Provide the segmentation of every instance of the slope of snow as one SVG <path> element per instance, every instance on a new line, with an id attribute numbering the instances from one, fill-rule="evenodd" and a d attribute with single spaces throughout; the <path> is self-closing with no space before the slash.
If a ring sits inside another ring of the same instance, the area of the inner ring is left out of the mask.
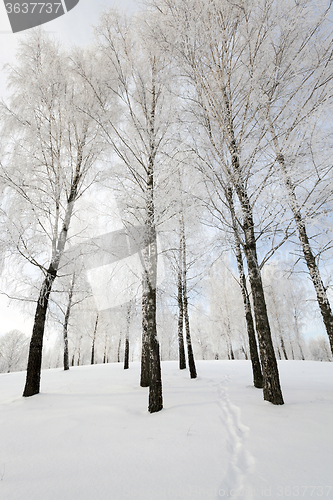
<path id="1" fill-rule="evenodd" d="M 125 372 L 120 364 L 86 366 L 73 368 L 68 372 L 49 370 L 42 372 L 42 393 L 31 398 L 21 398 L 25 373 L 0 374 L 0 500 L 213 500 L 224 498 L 260 499 L 265 498 L 333 498 L 333 364 L 305 361 L 287 361 L 279 363 L 282 388 L 286 405 L 277 407 L 263 401 L 261 391 L 252 387 L 251 368 L 248 361 L 198 361 L 197 366 L 199 379 L 189 380 L 187 372 L 177 370 L 177 362 L 164 362 L 162 366 L 164 399 L 164 411 L 151 415 L 147 411 L 147 389 L 139 388 L 139 364 L 134 364 Z"/>

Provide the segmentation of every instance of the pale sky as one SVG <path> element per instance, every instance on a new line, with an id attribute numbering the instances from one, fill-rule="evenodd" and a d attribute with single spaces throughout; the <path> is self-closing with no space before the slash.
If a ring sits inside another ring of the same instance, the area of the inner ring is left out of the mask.
<path id="1" fill-rule="evenodd" d="M 125 11 L 129 11 L 135 9 L 136 5 L 134 0 L 121 0 L 117 1 L 109 0 L 80 0 L 77 6 L 64 15 L 43 25 L 45 30 L 54 34 L 61 41 L 66 44 L 86 44 L 92 36 L 92 25 L 96 25 L 101 11 L 106 8 L 117 6 Z M 5 76 L 2 70 L 3 65 L 13 60 L 15 56 L 15 52 L 17 47 L 17 43 L 29 30 L 14 34 L 12 33 L 4 3 L 0 0 L 0 66 L 1 70 L 0 77 L 0 97 L 6 96 L 6 87 Z"/>
<path id="2" fill-rule="evenodd" d="M 92 36 L 92 25 L 97 25 L 100 12 L 105 8 L 117 6 L 124 10 L 130 11 L 136 8 L 135 0 L 123 0 L 116 2 L 109 0 L 80 0 L 77 6 L 64 15 L 43 25 L 44 29 L 49 32 L 54 34 L 57 38 L 65 44 L 69 44 L 80 45 L 88 43 Z M 28 30 L 16 34 L 12 34 L 4 3 L 0 0 L 0 98 L 6 98 L 6 80 L 3 68 L 4 64 L 14 61 L 17 48 L 18 41 L 28 33 Z M 18 304 L 16 307 L 4 296 L 0 294 L 0 336 L 12 329 L 18 329 L 30 336 L 32 331 L 33 319 L 22 315 Z"/>

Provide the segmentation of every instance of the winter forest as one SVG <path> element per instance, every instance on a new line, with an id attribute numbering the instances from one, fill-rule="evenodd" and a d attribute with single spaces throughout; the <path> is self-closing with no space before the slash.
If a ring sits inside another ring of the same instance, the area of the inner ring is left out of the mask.
<path id="1" fill-rule="evenodd" d="M 19 39 L 15 58 L 1 69 L 9 90 L 0 103 L 0 294 L 32 324 L 30 338 L 17 327 L 0 332 L 0 499 L 7 500 L 207 500 L 236 497 L 252 500 L 268 497 L 333 498 L 332 472 L 333 364 L 333 138 L 331 129 L 333 108 L 333 0 L 145 0 L 130 12 L 106 4 L 85 43 L 64 43 L 51 26 L 28 29 Z"/>
<path id="2" fill-rule="evenodd" d="M 265 0 L 232 2 L 228 0 L 147 0 L 138 12 L 126 16 L 115 8 L 104 11 L 95 30 L 95 37 L 84 47 L 64 48 L 56 38 L 41 29 L 30 30 L 20 44 L 15 62 L 5 68 L 9 92 L 0 109 L 1 134 L 0 167 L 1 203 L 1 293 L 18 302 L 26 314 L 35 317 L 31 340 L 15 329 L 0 337 L 0 365 L 2 373 L 27 369 L 23 396 L 28 397 L 40 393 L 41 368 L 70 367 L 86 364 L 123 363 L 125 369 L 138 360 L 141 364 L 139 385 L 149 388 L 149 413 L 163 409 L 161 361 L 178 360 L 180 370 L 188 369 L 190 378 L 197 378 L 196 360 L 251 360 L 254 387 L 263 390 L 263 399 L 278 406 L 284 403 L 277 360 L 332 360 L 333 345 L 332 280 L 332 213 L 333 209 L 332 130 L 332 6 L 330 1 Z M 312 338 L 303 335 L 309 323 L 322 334 Z"/>

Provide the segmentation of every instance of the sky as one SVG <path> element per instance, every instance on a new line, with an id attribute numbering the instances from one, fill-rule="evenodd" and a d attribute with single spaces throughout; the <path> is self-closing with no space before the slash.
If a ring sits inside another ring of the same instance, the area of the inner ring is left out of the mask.
<path id="1" fill-rule="evenodd" d="M 116 2 L 105 0 L 96 1 L 92 0 L 80 0 L 76 7 L 62 16 L 43 25 L 45 31 L 51 33 L 60 41 L 65 45 L 83 45 L 89 42 L 93 35 L 93 25 L 97 24 L 101 12 L 105 9 L 116 6 L 125 11 L 130 11 L 135 9 L 137 4 L 132 0 L 123 0 Z M 6 86 L 6 78 L 4 69 L 4 65 L 14 62 L 19 40 L 25 37 L 29 30 L 23 31 L 19 33 L 12 33 L 4 2 L 0 1 L 0 98 L 5 99 L 8 94 Z M 33 324 L 33 318 L 22 315 L 19 305 L 15 305 L 11 302 L 4 295 L 0 296 L 0 335 L 1 335 L 13 329 L 18 329 L 30 336 Z"/>
<path id="2" fill-rule="evenodd" d="M 43 25 L 45 31 L 52 33 L 61 41 L 65 44 L 81 45 L 87 43 L 92 36 L 93 32 L 92 26 L 97 24 L 101 11 L 108 8 L 116 6 L 125 11 L 130 11 L 136 8 L 135 0 L 120 0 L 116 2 L 109 0 L 80 0 L 76 7 L 62 16 Z M 18 42 L 21 39 L 27 34 L 29 30 L 14 34 L 12 33 L 8 17 L 6 13 L 5 4 L 0 0 L 0 65 L 1 69 L 0 80 L 0 97 L 6 96 L 6 84 L 5 75 L 3 71 L 3 65 L 14 60 Z"/>

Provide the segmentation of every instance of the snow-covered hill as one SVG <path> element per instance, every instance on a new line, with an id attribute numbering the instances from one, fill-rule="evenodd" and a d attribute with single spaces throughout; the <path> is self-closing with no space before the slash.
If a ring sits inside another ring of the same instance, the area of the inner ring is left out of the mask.
<path id="1" fill-rule="evenodd" d="M 125 372 L 120 364 L 86 366 L 73 368 L 67 373 L 59 369 L 44 371 L 42 375 L 42 393 L 31 398 L 21 398 L 25 373 L 0 374 L 0 500 L 214 500 L 222 498 L 333 498 L 333 364 L 305 361 L 287 361 L 279 363 L 285 405 L 277 407 L 263 401 L 261 391 L 252 387 L 250 362 L 244 361 L 199 361 L 197 365 L 199 378 L 191 381 L 187 373 L 178 371 L 176 362 L 163 362 L 162 367 L 164 398 L 164 411 L 150 415 L 147 411 L 147 389 L 139 388 L 139 364 L 134 364 Z"/>

